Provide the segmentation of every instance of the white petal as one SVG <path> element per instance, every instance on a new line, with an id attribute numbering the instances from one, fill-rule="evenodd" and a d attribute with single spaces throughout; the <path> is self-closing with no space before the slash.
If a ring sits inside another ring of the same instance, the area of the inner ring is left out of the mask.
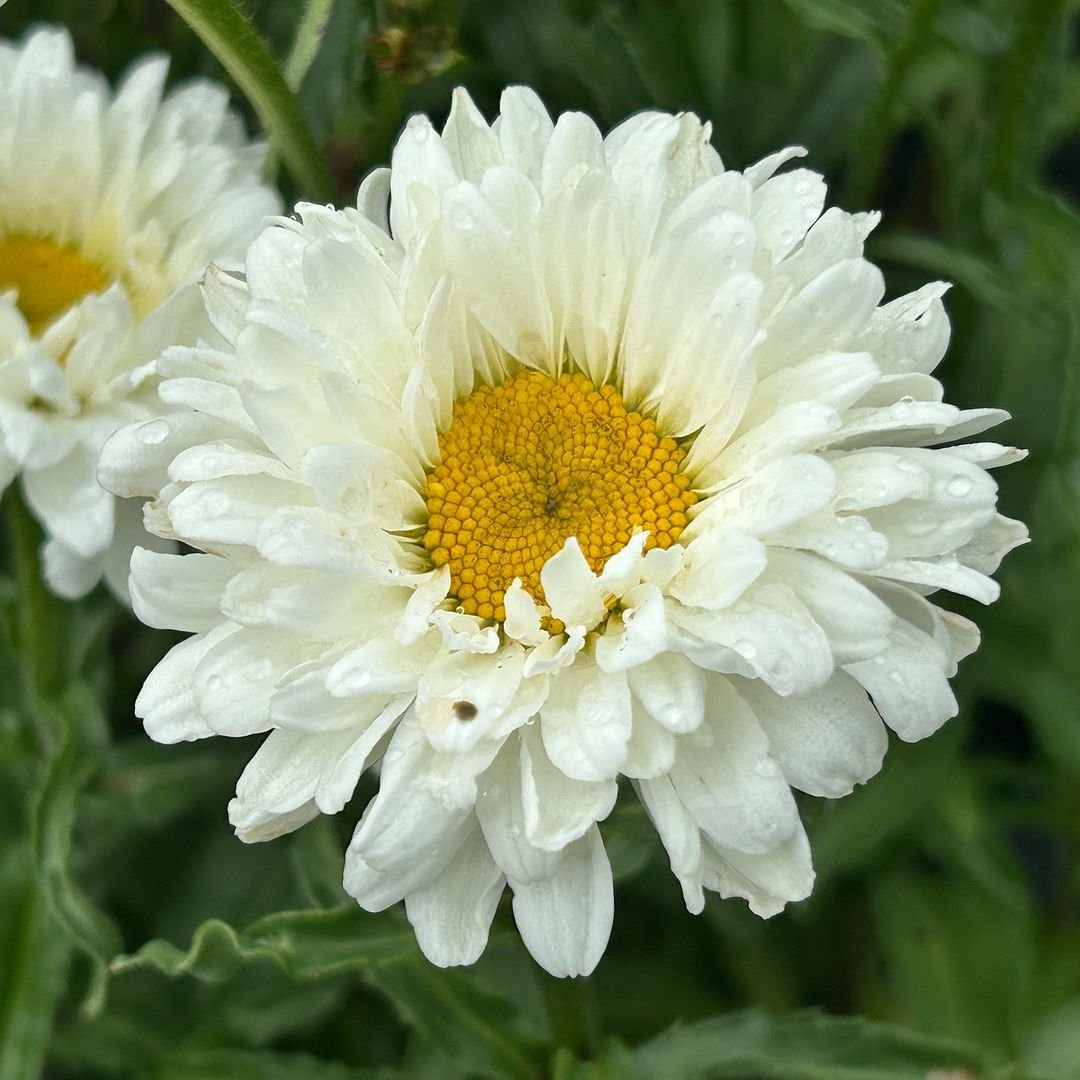
<path id="1" fill-rule="evenodd" d="M 541 570 L 541 582 L 547 603 L 553 615 L 567 626 L 579 626 L 590 630 L 605 616 L 606 610 L 604 603 L 605 589 L 601 586 L 582 553 L 576 537 L 570 537 L 559 551 L 545 562 Z"/>
<path id="2" fill-rule="evenodd" d="M 785 257 L 803 237 L 821 213 L 826 194 L 826 187 L 820 175 L 805 169 L 796 169 L 789 172 L 774 176 L 762 183 L 754 192 L 752 205 L 754 222 L 757 227 L 761 246 L 770 252 L 774 264 Z"/>
<path id="3" fill-rule="evenodd" d="M 917 741 L 930 735 L 959 711 L 947 677 L 951 670 L 951 657 L 947 657 L 939 644 L 904 620 L 898 620 L 893 632 L 893 642 L 887 650 L 871 659 L 850 665 L 845 668 L 869 693 L 884 721 L 905 741 Z"/>
<path id="4" fill-rule="evenodd" d="M 611 870 L 598 829 L 594 825 L 586 835 L 565 850 L 564 856 L 551 876 L 529 884 L 512 884 L 514 917 L 524 943 L 539 965 L 557 978 L 591 974 L 606 948 L 613 920 L 614 906 Z"/>
<path id="5" fill-rule="evenodd" d="M 621 672 L 605 673 L 598 668 L 579 663 L 556 676 L 552 682 L 549 696 L 541 711 L 541 731 L 546 752 L 553 763 L 568 776 L 578 780 L 599 781 L 614 779 L 627 754 L 627 744 L 632 730 L 630 693 L 625 674 Z"/>
<path id="6" fill-rule="evenodd" d="M 112 540 L 115 508 L 113 496 L 102 488 L 97 481 L 97 463 L 94 455 L 80 448 L 55 465 L 42 470 L 28 469 L 23 471 L 23 483 L 27 502 L 34 513 L 43 523 L 47 532 L 56 537 L 80 556 L 87 558 L 101 554 Z"/>
<path id="7" fill-rule="evenodd" d="M 752 854 L 766 853 L 790 837 L 798 824 L 798 812 L 789 788 L 776 762 L 770 757 L 767 740 L 752 710 L 739 698 L 726 678 L 711 677 L 705 724 L 695 732 L 679 738 L 675 763 L 669 775 L 677 793 L 701 830 L 713 843 Z"/>
<path id="8" fill-rule="evenodd" d="M 505 878 L 492 859 L 479 828 L 475 826 L 449 864 L 429 885 L 405 895 L 406 914 L 416 933 L 418 944 L 429 961 L 440 967 L 472 964 L 479 958 L 487 942 L 489 929 L 505 885 Z"/>
<path id="9" fill-rule="evenodd" d="M 266 738 L 238 780 L 236 797 L 229 804 L 229 819 L 240 839 L 246 842 L 261 842 L 291 831 L 318 814 L 314 799 L 320 777 L 332 768 L 335 760 L 351 738 L 342 733 L 314 736 L 304 733 L 273 731 Z"/>
<path id="10" fill-rule="evenodd" d="M 524 774 L 528 764 L 516 738 L 506 742 L 491 766 L 481 778 L 479 795 L 476 805 L 476 815 L 493 858 L 510 882 L 527 883 L 550 877 L 562 856 L 559 849 L 542 848 L 532 842 L 527 833 L 523 792 Z"/>
<path id="11" fill-rule="evenodd" d="M 636 785 L 640 798 L 668 853 L 671 869 L 679 881 L 687 910 L 693 914 L 699 914 L 704 909 L 704 900 L 702 878 L 704 863 L 700 831 L 676 792 L 669 775 L 642 781 Z"/>
<path id="12" fill-rule="evenodd" d="M 835 474 L 827 462 L 816 456 L 801 454 L 769 462 L 753 475 L 717 493 L 705 501 L 684 534 L 684 541 L 699 535 L 706 528 L 735 527 L 750 536 L 765 536 L 788 528 L 829 502 L 837 489 Z"/>
<path id="13" fill-rule="evenodd" d="M 887 647 L 894 621 L 892 610 L 865 586 L 849 574 L 812 555 L 776 548 L 772 548 L 769 555 L 769 579 L 781 581 L 794 590 L 827 637 L 836 663 L 843 664 L 868 658 Z"/>
<path id="14" fill-rule="evenodd" d="M 133 611 L 143 623 L 151 627 L 200 633 L 211 630 L 221 619 L 220 601 L 226 585 L 239 568 L 235 563 L 223 557 L 205 554 L 173 555 L 137 548 L 132 554 L 130 587 Z"/>
<path id="15" fill-rule="evenodd" d="M 223 622 L 207 633 L 190 638 L 174 646 L 149 674 L 134 705 L 135 715 L 142 719 L 148 735 L 157 742 L 170 743 L 204 738 L 214 733 L 199 713 L 195 698 L 195 670 L 202 659 L 211 649 L 241 629 L 235 623 Z"/>
<path id="16" fill-rule="evenodd" d="M 571 779 L 553 765 L 547 755 L 540 737 L 534 726 L 525 729 L 521 739 L 521 797 L 524 814 L 525 833 L 530 843 L 544 850 L 559 851 L 582 836 L 595 822 L 605 819 L 614 807 L 617 794 L 616 780 L 590 782 Z"/>
<path id="17" fill-rule="evenodd" d="M 645 665 L 630 670 L 628 677 L 633 696 L 656 721 L 672 732 L 681 733 L 692 731 L 699 726 L 704 716 L 705 676 L 701 669 L 679 653 L 671 652 L 661 654 Z"/>
<path id="18" fill-rule="evenodd" d="M 682 566 L 669 585 L 669 593 L 684 604 L 714 610 L 725 608 L 735 601 L 765 568 L 767 560 L 766 549 L 759 541 L 735 529 L 721 527 L 701 532 L 688 544 Z"/>
<path id="19" fill-rule="evenodd" d="M 270 628 L 244 628 L 215 644 L 199 661 L 194 673 L 196 703 L 203 719 L 215 732 L 225 735 L 246 735 L 265 730 L 270 726 L 270 699 L 281 676 L 302 658 L 299 642 Z"/>
<path id="20" fill-rule="evenodd" d="M 751 911 L 763 918 L 770 918 L 783 910 L 787 903 L 804 899 L 810 895 L 814 881 L 809 846 L 802 825 L 798 823 L 795 832 L 785 843 L 765 853 L 752 854 L 710 845 L 706 846 L 704 882 L 706 887 L 717 892 L 724 898 L 736 896 L 747 900 Z"/>
<path id="21" fill-rule="evenodd" d="M 737 692 L 749 703 L 768 739 L 770 754 L 780 765 L 788 782 L 793 786 L 812 795 L 835 798 L 846 795 L 878 772 L 888 745 L 887 733 L 879 715 L 863 689 L 848 675 L 838 672 L 821 688 L 793 698 L 780 698 L 755 681 L 739 680 L 734 682 Z"/>

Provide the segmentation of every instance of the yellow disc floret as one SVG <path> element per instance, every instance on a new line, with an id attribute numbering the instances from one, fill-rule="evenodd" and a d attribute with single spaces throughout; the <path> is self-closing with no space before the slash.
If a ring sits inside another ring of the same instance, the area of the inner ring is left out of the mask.
<path id="1" fill-rule="evenodd" d="M 89 261 L 74 247 L 59 244 L 47 238 L 22 235 L 0 237 L 0 292 L 13 288 L 17 291 L 17 303 L 35 336 L 40 334 L 51 321 L 88 294 L 105 291 L 111 280 L 101 267 Z"/>
<path id="2" fill-rule="evenodd" d="M 441 461 L 428 474 L 426 496 L 429 519 L 423 542 L 435 564 L 450 566 L 452 595 L 465 613 L 504 620 L 504 594 L 516 577 L 535 600 L 544 602 L 539 573 L 545 562 L 575 536 L 592 570 L 597 571 L 639 531 L 647 531 L 646 549 L 673 545 L 688 522 L 687 513 L 697 498 L 680 467 L 686 452 L 671 438 L 658 434 L 655 421 L 627 408 L 615 386 L 596 387 L 583 374 L 564 374 L 556 380 L 536 371 L 524 371 L 496 387 L 481 386 L 454 407 L 452 423 L 439 439 Z"/>

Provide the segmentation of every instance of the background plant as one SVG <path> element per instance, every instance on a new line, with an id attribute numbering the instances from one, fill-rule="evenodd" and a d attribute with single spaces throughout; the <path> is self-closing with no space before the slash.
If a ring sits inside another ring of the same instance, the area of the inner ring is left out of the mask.
<path id="1" fill-rule="evenodd" d="M 1004 512 L 1030 521 L 1034 543 L 1006 562 L 1001 603 L 978 614 L 985 645 L 960 671 L 961 716 L 924 744 L 892 746 L 883 774 L 845 801 L 804 805 L 820 880 L 812 899 L 763 924 L 738 902 L 710 901 L 700 919 L 687 915 L 639 808 L 621 804 L 604 831 L 619 883 L 615 937 L 597 973 L 585 983 L 556 983 L 535 968 L 500 913 L 490 949 L 474 969 L 444 973 L 424 963 L 400 914 L 365 915 L 340 890 L 342 844 L 357 809 L 266 846 L 244 847 L 232 837 L 221 809 L 251 747 L 224 743 L 166 748 L 149 743 L 131 715 L 135 691 L 170 637 L 142 630 L 101 591 L 75 607 L 50 598 L 38 580 L 36 526 L 8 493 L 0 615 L 0 1077 L 258 1080 L 475 1076 L 919 1078 L 944 1068 L 979 1077 L 1080 1078 L 1080 460 L 1080 290 L 1080 73 L 1076 3 L 1059 0 L 526 0 L 310 0 L 306 5 L 148 0 L 15 0 L 0 12 L 0 33 L 16 36 L 42 18 L 70 26 L 83 59 L 115 75 L 146 48 L 170 52 L 175 80 L 200 73 L 234 80 L 237 102 L 271 135 L 286 196 L 348 202 L 364 170 L 385 161 L 403 118 L 416 109 L 444 118 L 452 85 L 463 83 L 490 116 L 504 83 L 529 82 L 553 111 L 582 107 L 608 126 L 643 106 L 693 110 L 713 120 L 720 154 L 738 168 L 786 143 L 805 143 L 840 206 L 885 211 L 867 254 L 883 266 L 893 296 L 934 277 L 950 279 L 954 343 L 939 373 L 957 405 L 1003 404 L 1016 418 L 1000 437 L 1031 448 L 1031 458 L 1001 475 Z"/>

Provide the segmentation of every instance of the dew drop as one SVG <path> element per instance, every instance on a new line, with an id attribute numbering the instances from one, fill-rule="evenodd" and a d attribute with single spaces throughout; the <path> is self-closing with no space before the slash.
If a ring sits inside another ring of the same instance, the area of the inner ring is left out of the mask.
<path id="1" fill-rule="evenodd" d="M 954 498 L 962 498 L 968 495 L 974 486 L 973 482 L 968 476 L 958 475 L 948 481 L 946 488 L 947 493 Z"/>
<path id="2" fill-rule="evenodd" d="M 244 677 L 253 682 L 262 681 L 272 674 L 273 666 L 270 660 L 264 657 L 254 660 L 247 664 L 243 670 Z"/>
<path id="3" fill-rule="evenodd" d="M 138 428 L 136 434 L 138 441 L 148 446 L 159 445 L 168 437 L 170 430 L 168 423 L 163 418 L 146 422 Z"/>
<path id="4" fill-rule="evenodd" d="M 921 538 L 929 535 L 938 527 L 934 521 L 926 519 L 921 520 L 917 519 L 909 519 L 903 526 L 904 532 L 909 536 L 915 538 Z"/>
<path id="5" fill-rule="evenodd" d="M 740 231 L 733 234 L 732 237 L 732 243 L 736 246 L 741 246 L 746 243 L 747 239 L 746 233 Z"/>
<path id="6" fill-rule="evenodd" d="M 206 684 L 207 688 L 211 693 L 215 693 L 221 690 L 223 686 L 223 679 L 218 675 L 212 675 L 207 678 Z"/>
<path id="7" fill-rule="evenodd" d="M 227 514 L 231 507 L 231 500 L 224 492 L 213 491 L 208 493 L 203 501 L 203 511 L 207 518 L 218 518 Z"/>
<path id="8" fill-rule="evenodd" d="M 793 233 L 789 230 L 785 230 L 780 233 L 779 238 L 781 245 L 787 246 L 794 243 L 795 238 Z"/>
<path id="9" fill-rule="evenodd" d="M 674 703 L 668 703 L 661 707 L 659 711 L 659 719 L 663 722 L 665 726 L 672 727 L 682 726 L 684 719 L 684 710 Z"/>
<path id="10" fill-rule="evenodd" d="M 753 660 L 757 654 L 757 649 L 754 643 L 746 639 L 740 639 L 735 642 L 734 647 L 735 651 L 748 660 Z"/>

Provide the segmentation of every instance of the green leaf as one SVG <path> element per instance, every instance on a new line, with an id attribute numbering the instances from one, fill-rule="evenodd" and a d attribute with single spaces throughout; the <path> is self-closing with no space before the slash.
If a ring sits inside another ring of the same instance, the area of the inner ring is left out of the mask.
<path id="1" fill-rule="evenodd" d="M 218 59 L 249 100 L 272 139 L 275 149 L 308 199 L 331 199 L 334 194 L 334 183 L 324 158 L 311 135 L 295 97 L 278 68 L 263 38 L 231 0 L 169 0 L 170 4 Z"/>
<path id="2" fill-rule="evenodd" d="M 59 926 L 91 959 L 94 965 L 94 983 L 84 1007 L 93 1012 L 102 1006 L 108 960 L 122 948 L 121 934 L 112 920 L 89 899 L 74 879 L 72 871 L 72 832 L 78 812 L 79 795 L 97 767 L 97 760 L 77 733 L 98 730 L 101 722 L 96 703 L 85 687 L 77 683 L 70 687 L 62 703 L 55 707 L 41 703 L 39 712 L 54 715 L 54 726 L 63 733 L 58 751 L 45 765 L 42 784 L 32 807 L 31 839 L 42 892 Z"/>
<path id="3" fill-rule="evenodd" d="M 1036 1074 L 1061 1080 L 1080 1080 L 1080 997 L 1073 999 L 1043 1018 L 1025 1042 L 1022 1055 L 1022 1062 Z"/>
<path id="4" fill-rule="evenodd" d="M 801 15 L 810 25 L 886 47 L 903 34 L 910 2 L 906 0 L 786 0 L 787 4 Z"/>
<path id="5" fill-rule="evenodd" d="M 921 1029 L 943 1037 L 968 1039 L 1006 1059 L 1014 1053 L 1014 1020 L 1033 972 L 1032 922 L 1010 902 L 1003 901 L 976 883 L 956 876 L 955 868 L 947 877 L 899 867 L 875 881 L 872 899 L 878 936 L 888 964 L 889 994 L 898 1015 Z"/>
<path id="6" fill-rule="evenodd" d="M 984 1064 L 982 1053 L 972 1047 L 935 1038 L 889 1024 L 877 1023 L 863 1018 L 829 1016 L 812 1010 L 783 1015 L 771 1015 L 752 1009 L 682 1027 L 678 1025 L 633 1052 L 625 1052 L 623 1076 L 672 1080 L 699 1080 L 729 1078 L 740 1080 L 924 1080 L 931 1070 L 981 1070 Z"/>
<path id="7" fill-rule="evenodd" d="M 12 845 L 0 859 L 0 1077 L 32 1080 L 41 1073 L 57 1001 L 65 987 L 69 947 L 62 935 L 58 934 L 39 892 L 28 850 L 24 847 Z"/>
<path id="8" fill-rule="evenodd" d="M 210 919 L 198 928 L 187 951 L 160 939 L 147 943 L 136 954 L 117 957 L 110 966 L 115 975 L 142 968 L 153 968 L 171 976 L 190 975 L 203 981 L 216 982 L 230 978 L 242 964 L 269 960 L 295 979 L 306 979 L 383 964 L 416 954 L 414 934 L 389 916 L 377 916 L 362 911 L 354 905 L 328 910 L 279 912 L 265 917 L 239 932 L 220 920 Z"/>
<path id="9" fill-rule="evenodd" d="M 395 1070 L 357 1068 L 305 1054 L 228 1049 L 188 1053 L 160 1065 L 153 1075 L 153 1080 L 293 1080 L 381 1080 L 391 1080 L 402 1075 Z"/>
<path id="10" fill-rule="evenodd" d="M 464 973 L 436 968 L 418 955 L 406 962 L 383 966 L 365 973 L 367 980 L 389 998 L 405 1021 L 449 1057 L 471 1066 L 470 1071 L 495 1078 L 536 1076 L 536 1062 L 533 1054 L 512 1031 L 515 1008 L 510 1002 L 494 993 L 481 989 Z"/>

